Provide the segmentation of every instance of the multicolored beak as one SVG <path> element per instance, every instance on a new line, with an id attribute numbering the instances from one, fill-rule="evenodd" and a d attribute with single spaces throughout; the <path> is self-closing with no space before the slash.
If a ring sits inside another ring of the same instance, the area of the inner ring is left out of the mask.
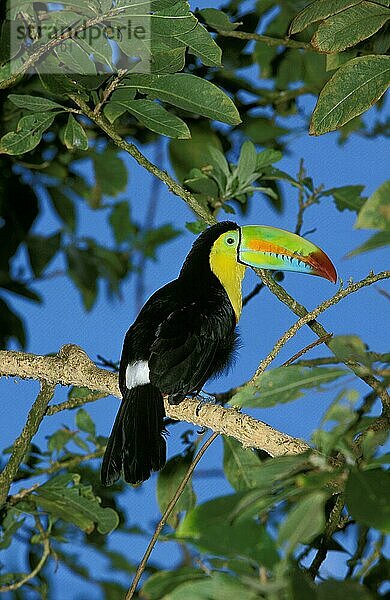
<path id="1" fill-rule="evenodd" d="M 337 281 L 337 274 L 334 266 L 328 256 L 318 247 L 304 238 L 284 230 L 268 226 L 254 226 L 250 225 L 240 227 L 241 235 L 238 251 L 238 261 L 249 266 L 263 269 L 300 272 L 323 277 L 334 283 Z"/>

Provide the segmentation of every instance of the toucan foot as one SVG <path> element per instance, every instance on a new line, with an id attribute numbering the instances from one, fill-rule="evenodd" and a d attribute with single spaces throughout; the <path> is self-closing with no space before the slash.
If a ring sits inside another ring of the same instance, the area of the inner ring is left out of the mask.
<path id="1" fill-rule="evenodd" d="M 216 404 L 216 397 L 207 393 L 202 390 L 201 391 L 193 395 L 193 397 L 198 399 L 199 401 L 195 411 L 196 416 L 199 416 L 200 409 L 201 409 L 203 405 L 208 404 Z"/>

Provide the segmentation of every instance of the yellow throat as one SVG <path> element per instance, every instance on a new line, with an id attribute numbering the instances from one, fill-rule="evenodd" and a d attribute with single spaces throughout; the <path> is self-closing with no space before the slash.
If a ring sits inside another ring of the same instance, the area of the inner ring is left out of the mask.
<path id="1" fill-rule="evenodd" d="M 224 244 L 222 238 L 217 239 L 212 248 L 210 254 L 210 267 L 215 276 L 219 279 L 227 294 L 236 316 L 236 323 L 239 320 L 242 309 L 242 280 L 245 274 L 246 266 L 237 262 L 236 254 L 236 250 L 232 248 L 229 252 Z"/>

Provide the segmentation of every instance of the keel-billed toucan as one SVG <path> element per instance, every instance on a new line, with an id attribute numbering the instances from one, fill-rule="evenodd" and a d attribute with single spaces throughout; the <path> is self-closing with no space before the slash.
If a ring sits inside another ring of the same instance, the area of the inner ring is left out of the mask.
<path id="1" fill-rule="evenodd" d="M 122 475 L 127 482 L 135 484 L 148 479 L 152 471 L 159 471 L 166 462 L 166 443 L 164 437 L 164 411 L 163 395 L 167 395 L 170 404 L 179 404 L 186 396 L 197 394 L 210 377 L 224 370 L 233 354 L 237 339 L 236 327 L 242 309 L 242 280 L 247 266 L 276 270 L 301 272 L 321 276 L 335 283 L 336 272 L 332 262 L 320 248 L 299 236 L 280 229 L 266 226 L 239 226 L 233 222 L 224 221 L 208 228 L 195 241 L 182 267 L 177 279 L 164 286 L 151 296 L 126 334 L 120 363 L 119 384 L 123 399 L 112 430 L 102 464 L 101 477 L 103 485 L 110 485 Z"/>

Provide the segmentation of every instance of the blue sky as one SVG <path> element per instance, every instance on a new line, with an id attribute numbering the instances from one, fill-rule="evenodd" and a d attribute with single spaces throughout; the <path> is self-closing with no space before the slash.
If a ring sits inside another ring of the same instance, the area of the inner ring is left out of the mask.
<path id="1" fill-rule="evenodd" d="M 92 313 L 84 313 L 77 290 L 64 277 L 38 283 L 36 289 L 45 298 L 41 307 L 15 298 L 14 305 L 28 322 L 28 351 L 40 354 L 55 352 L 65 343 L 77 343 L 94 359 L 99 354 L 116 361 L 119 357 L 124 334 L 135 317 L 134 282 L 131 278 L 123 285 L 122 300 L 109 301 L 103 290 Z M 342 147 L 337 144 L 337 134 L 330 134 L 317 138 L 302 134 L 290 146 L 291 152 L 277 166 L 293 175 L 298 171 L 300 158 L 304 158 L 306 170 L 318 186 L 321 182 L 327 188 L 356 184 L 365 185 L 364 194 L 368 196 L 384 181 L 388 173 L 388 145 L 384 139 L 371 140 L 354 136 Z M 339 275 L 345 282 L 351 277 L 355 280 L 363 278 L 370 270 L 379 271 L 387 267 L 385 249 L 345 259 L 346 253 L 368 239 L 372 232 L 352 229 L 356 216 L 348 211 L 338 212 L 329 198 L 306 211 L 303 230 L 317 229 L 310 239 L 325 250 L 334 262 Z M 275 342 L 297 318 L 265 290 L 245 308 L 240 324 L 242 346 L 232 373 L 206 385 L 207 391 L 223 391 L 248 379 Z M 389 302 L 372 286 L 350 297 L 320 317 L 320 321 L 328 331 L 338 334 L 358 334 L 373 351 L 386 351 L 385 317 Z M 295 402 L 254 412 L 257 417 L 290 434 L 307 439 L 318 425 L 326 408 L 346 381 L 327 392 L 312 392 Z M 38 388 L 36 383 L 10 380 L 0 380 L 1 447 L 9 445 L 20 431 Z M 157 261 L 148 265 L 146 275 L 146 297 L 176 276 L 194 238 L 187 230 L 182 235 L 167 245 L 158 254 Z M 129 525 L 139 522 L 150 529 L 159 517 L 155 496 L 155 475 L 138 490 L 129 488 L 121 501 L 129 513 Z M 286 209 L 282 216 L 275 213 L 259 195 L 254 197 L 249 214 L 239 223 L 266 224 L 294 230 L 298 202 L 294 188 L 286 188 Z M 322 279 L 287 273 L 283 284 L 287 290 L 309 309 L 336 292 L 337 287 Z M 129 200 L 133 217 L 142 222 L 146 211 L 152 178 L 129 157 L 124 157 L 129 171 L 129 189 L 119 197 Z M 190 209 L 163 186 L 159 184 L 156 224 L 169 222 L 182 229 L 185 222 L 193 220 Z M 59 600 L 100 599 L 98 591 L 72 577 L 61 565 L 55 576 L 57 587 L 55 597 Z M 108 435 L 118 406 L 118 399 L 108 398 L 87 407 L 101 435 Z M 93 214 L 80 205 L 80 221 L 83 232 L 104 242 L 110 238 L 101 213 Z M 136 561 L 141 557 L 148 541 L 139 537 L 114 533 L 111 537 L 112 549 L 123 551 Z M 195 487 L 199 500 L 230 492 L 232 488 L 220 477 L 196 478 Z M 73 426 L 75 413 L 62 413 L 43 421 L 36 442 L 41 443 L 63 423 Z M 306 327 L 282 351 L 275 366 L 315 339 L 314 334 Z M 152 556 L 152 562 L 165 566 L 172 565 L 179 555 L 175 545 L 159 543 Z M 36 233 L 48 234 L 58 226 L 47 202 L 43 199 L 44 210 L 35 227 Z M 221 443 L 215 443 L 199 468 L 221 468 Z M 180 433 L 190 426 L 183 424 L 173 428 L 168 440 L 169 457 L 180 451 Z M 104 570 L 104 563 L 97 566 L 95 553 L 83 547 L 80 559 Z M 160 167 L 170 169 L 163 143 L 158 163 Z M 244 289 L 250 290 L 256 282 L 255 274 L 247 273 Z M 369 389 L 351 378 L 350 385 L 364 393 Z M 15 552 L 12 567 L 23 568 Z M 142 151 L 155 159 L 153 148 L 145 147 Z M 372 122 L 375 112 L 373 108 L 365 118 Z M 308 112 L 313 106 L 312 100 L 304 100 Z M 317 349 L 311 356 L 317 356 L 326 351 Z M 63 398 L 65 391 L 60 390 L 55 399 Z"/>

